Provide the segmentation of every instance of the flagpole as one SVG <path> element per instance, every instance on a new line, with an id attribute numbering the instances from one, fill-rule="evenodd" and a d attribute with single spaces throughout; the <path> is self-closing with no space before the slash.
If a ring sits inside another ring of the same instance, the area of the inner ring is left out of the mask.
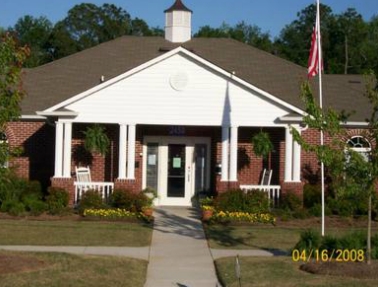
<path id="1" fill-rule="evenodd" d="M 323 100 L 322 77 L 322 51 L 321 47 L 320 18 L 320 0 L 317 0 L 317 13 L 316 26 L 317 36 L 318 42 L 317 40 L 318 50 L 318 62 L 319 88 L 319 106 L 322 111 L 323 107 Z M 321 193 L 322 215 L 322 227 L 321 232 L 323 237 L 325 234 L 325 180 L 324 163 L 322 159 L 321 162 Z M 322 128 L 320 131 L 320 144 L 322 148 L 324 145 L 324 134 Z"/>

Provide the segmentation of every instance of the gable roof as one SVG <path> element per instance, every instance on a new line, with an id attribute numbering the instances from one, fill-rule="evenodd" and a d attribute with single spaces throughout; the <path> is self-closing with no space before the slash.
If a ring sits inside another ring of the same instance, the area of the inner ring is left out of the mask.
<path id="1" fill-rule="evenodd" d="M 23 114 L 33 114 L 37 111 L 42 111 L 96 86 L 101 83 L 101 77 L 104 76 L 105 80 L 109 80 L 143 64 L 179 46 L 186 49 L 227 72 L 234 72 L 237 77 L 295 107 L 303 109 L 303 104 L 300 98 L 300 84 L 307 76 L 307 69 L 263 51 L 231 39 L 217 38 L 196 38 L 184 43 L 172 43 L 160 37 L 144 37 L 124 36 L 42 66 L 32 69 L 26 69 L 23 77 L 24 85 L 27 95 L 21 105 Z M 363 121 L 369 106 L 363 95 L 363 82 L 361 76 L 350 76 L 337 75 L 324 77 L 324 106 L 332 106 L 338 110 L 350 110 L 351 103 L 357 101 L 357 105 L 353 104 L 353 108 L 358 109 L 352 120 Z"/>

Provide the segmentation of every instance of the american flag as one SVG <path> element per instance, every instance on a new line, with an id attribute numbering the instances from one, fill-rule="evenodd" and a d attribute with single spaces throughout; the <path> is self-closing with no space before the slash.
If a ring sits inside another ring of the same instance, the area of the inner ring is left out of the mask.
<path id="1" fill-rule="evenodd" d="M 319 72 L 319 50 L 321 45 L 320 44 L 320 35 L 319 31 L 320 27 L 319 14 L 317 11 L 316 19 L 316 23 L 312 32 L 311 45 L 310 53 L 308 63 L 308 78 L 312 77 L 318 74 Z M 321 69 L 323 68 L 322 66 Z"/>

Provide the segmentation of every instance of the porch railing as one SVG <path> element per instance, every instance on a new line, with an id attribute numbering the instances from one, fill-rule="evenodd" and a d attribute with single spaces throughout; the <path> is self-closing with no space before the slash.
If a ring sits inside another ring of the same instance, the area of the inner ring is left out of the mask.
<path id="1" fill-rule="evenodd" d="M 266 192 L 268 195 L 268 199 L 272 201 L 273 205 L 273 206 L 277 206 L 279 201 L 281 189 L 281 186 L 277 185 L 241 185 L 240 188 L 245 191 L 252 190 L 260 190 Z"/>
<path id="2" fill-rule="evenodd" d="M 89 190 L 94 190 L 98 192 L 104 200 L 109 198 L 109 197 L 113 191 L 114 187 L 114 183 L 110 182 L 74 182 L 75 190 L 75 204 L 77 204 L 80 200 L 82 198 L 83 194 Z"/>

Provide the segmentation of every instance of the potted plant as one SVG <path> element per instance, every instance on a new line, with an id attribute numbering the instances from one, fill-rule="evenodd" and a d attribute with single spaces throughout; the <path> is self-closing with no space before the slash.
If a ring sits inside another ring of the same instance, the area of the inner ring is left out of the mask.
<path id="1" fill-rule="evenodd" d="M 152 217 L 153 213 L 153 199 L 151 198 L 147 198 L 147 200 L 146 205 L 142 207 L 142 212 L 144 216 L 148 217 Z"/>
<path id="2" fill-rule="evenodd" d="M 207 221 L 209 221 L 213 215 L 215 210 L 214 206 L 206 205 L 204 205 L 201 207 L 202 211 L 202 220 Z"/>
<path id="3" fill-rule="evenodd" d="M 153 210 L 154 211 L 152 206 L 144 206 L 143 208 L 142 206 L 142 211 L 144 216 L 148 217 L 152 217 L 153 214 Z"/>
<path id="4" fill-rule="evenodd" d="M 269 134 L 261 130 L 258 134 L 254 135 L 252 139 L 253 149 L 254 152 L 256 156 L 261 156 L 265 162 L 266 159 L 267 160 L 274 148 L 273 144 L 270 139 Z"/>
<path id="5" fill-rule="evenodd" d="M 204 221 L 208 221 L 212 216 L 214 212 L 215 208 L 214 207 L 214 198 L 212 197 L 207 197 L 199 200 L 200 207 L 202 211 L 202 218 Z"/>
<path id="6" fill-rule="evenodd" d="M 105 155 L 109 149 L 110 141 L 108 137 L 105 132 L 105 128 L 99 125 L 100 124 L 96 124 L 91 127 L 89 127 L 83 132 L 85 136 L 84 142 L 84 146 L 86 150 L 92 153 L 98 153 L 102 155 Z"/>
<path id="7" fill-rule="evenodd" d="M 146 197 L 146 205 L 142 207 L 142 211 L 144 215 L 148 217 L 152 217 L 153 213 L 153 204 L 156 197 L 157 199 L 157 192 L 155 189 L 148 187 L 144 189 L 143 188 L 142 192 Z"/>

